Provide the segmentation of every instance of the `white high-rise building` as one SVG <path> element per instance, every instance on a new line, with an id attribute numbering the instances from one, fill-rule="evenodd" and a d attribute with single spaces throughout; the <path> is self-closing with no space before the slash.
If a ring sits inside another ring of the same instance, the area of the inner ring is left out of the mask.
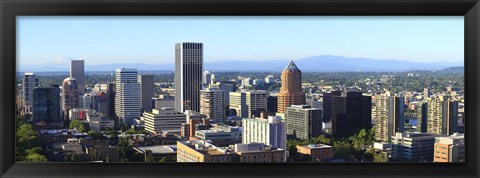
<path id="1" fill-rule="evenodd" d="M 82 96 L 85 92 L 85 83 L 84 64 L 84 60 L 71 60 L 70 73 L 70 77 L 76 79 L 77 81 L 79 95 Z"/>
<path id="2" fill-rule="evenodd" d="M 138 74 L 137 69 L 129 69 L 123 68 L 116 70 L 116 84 L 115 107 L 115 112 L 119 120 L 119 123 L 124 123 L 128 125 L 132 124 L 134 119 L 141 117 L 141 108 L 140 83 L 138 83 Z"/>
<path id="3" fill-rule="evenodd" d="M 23 103 L 24 113 L 27 114 L 32 114 L 33 110 L 32 111 L 33 99 L 33 91 L 35 87 L 38 87 L 39 83 L 39 81 L 33 73 L 25 73 L 23 81 Z"/>
<path id="4" fill-rule="evenodd" d="M 207 118 L 216 123 L 223 123 L 226 117 L 226 107 L 228 104 L 229 96 L 229 92 L 222 90 L 221 90 L 214 88 L 208 88 L 204 90 L 201 90 L 200 109 L 200 113 L 208 115 L 207 116 Z"/>
<path id="5" fill-rule="evenodd" d="M 268 119 L 258 118 L 249 119 L 247 118 L 242 119 L 242 143 L 246 144 L 251 143 L 262 143 L 286 150 L 286 124 L 281 121 L 281 117 L 277 116 L 269 116 Z"/>
<path id="6" fill-rule="evenodd" d="M 200 91 L 202 88 L 203 55 L 203 43 L 184 42 L 186 43 L 177 43 L 175 46 L 175 74 L 174 78 L 175 86 L 175 109 L 178 111 L 183 113 L 186 110 L 192 110 L 198 112 L 200 111 Z"/>
<path id="7" fill-rule="evenodd" d="M 212 73 L 208 71 L 204 71 L 203 73 L 203 77 L 202 82 L 203 80 L 204 88 L 210 87 L 209 86 L 210 82 L 211 84 L 212 78 L 213 73 L 212 75 Z"/>

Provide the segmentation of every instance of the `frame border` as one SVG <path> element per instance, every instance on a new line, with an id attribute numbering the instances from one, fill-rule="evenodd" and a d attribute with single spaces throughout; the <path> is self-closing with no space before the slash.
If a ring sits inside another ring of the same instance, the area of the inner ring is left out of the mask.
<path id="1" fill-rule="evenodd" d="M 141 177 L 192 177 L 222 177 L 231 175 L 230 177 L 347 177 L 357 176 L 362 177 L 432 177 L 457 177 L 468 178 L 479 177 L 479 121 L 479 81 L 480 37 L 480 5 L 479 0 L 324 0 L 229 0 L 207 0 L 201 1 L 189 0 L 72 0 L 0 0 L 0 53 L 1 57 L 0 64 L 0 176 L 5 177 Z M 291 15 L 295 16 L 314 15 L 385 15 L 390 16 L 403 15 L 407 16 L 418 15 L 437 15 L 464 15 L 465 29 L 465 92 L 468 97 L 466 101 L 466 153 L 467 157 L 465 163 L 443 163 L 341 163 L 323 164 L 301 163 L 284 164 L 280 163 L 252 164 L 233 163 L 229 164 L 203 163 L 152 164 L 145 163 L 15 163 L 15 126 L 14 118 L 14 90 L 16 62 L 16 16 L 23 15 L 43 15 L 47 16 L 60 15 L 70 16 L 83 15 L 97 15 L 102 16 L 111 15 L 126 16 L 130 15 L 139 16 L 164 15 L 191 15 L 212 16 L 217 15 L 242 16 Z"/>

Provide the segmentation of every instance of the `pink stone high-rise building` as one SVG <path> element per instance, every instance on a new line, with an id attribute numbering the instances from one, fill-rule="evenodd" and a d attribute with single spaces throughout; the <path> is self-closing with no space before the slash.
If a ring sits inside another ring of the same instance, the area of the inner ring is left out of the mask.
<path id="1" fill-rule="evenodd" d="M 79 93 L 78 89 L 77 80 L 71 77 L 67 77 L 62 83 L 62 93 L 61 97 L 62 105 L 62 111 L 64 115 L 64 118 L 68 118 L 68 114 L 70 109 L 77 108 L 79 107 Z"/>

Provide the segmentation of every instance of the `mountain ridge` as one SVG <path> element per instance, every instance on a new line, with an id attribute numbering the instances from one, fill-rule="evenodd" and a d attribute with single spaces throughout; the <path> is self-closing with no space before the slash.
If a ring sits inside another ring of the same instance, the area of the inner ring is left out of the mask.
<path id="1" fill-rule="evenodd" d="M 301 70 L 307 72 L 393 72 L 400 72 L 416 70 L 428 70 L 435 71 L 453 67 L 462 66 L 464 63 L 446 62 L 431 62 L 425 63 L 394 59 L 376 59 L 359 57 L 359 58 L 328 55 L 322 55 L 318 56 L 313 56 L 299 59 L 294 61 Z M 281 71 L 287 65 L 289 60 L 276 59 L 276 60 L 255 61 L 249 60 L 231 60 L 204 62 L 204 70 L 219 71 Z M 111 64 L 89 65 L 84 66 L 86 71 L 114 71 L 115 69 L 124 67 L 129 68 L 136 68 L 145 71 L 174 71 L 174 63 L 156 64 L 134 63 L 113 63 Z M 31 65 L 20 66 L 19 72 L 59 71 L 69 71 L 69 63 L 66 64 L 53 64 Z"/>

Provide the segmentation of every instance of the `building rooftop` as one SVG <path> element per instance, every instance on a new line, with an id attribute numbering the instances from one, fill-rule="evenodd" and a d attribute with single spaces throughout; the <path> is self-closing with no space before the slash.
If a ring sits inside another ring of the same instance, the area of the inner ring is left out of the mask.
<path id="1" fill-rule="evenodd" d="M 173 154 L 177 152 L 177 145 L 159 145 L 155 146 L 151 146 L 139 147 L 135 147 L 134 149 L 142 153 L 144 153 L 148 150 L 149 150 L 153 153 L 151 154 Z"/>
<path id="2" fill-rule="evenodd" d="M 296 65 L 293 61 L 292 59 L 284 70 L 293 71 L 299 71 L 300 73 L 300 71 Z"/>
<path id="3" fill-rule="evenodd" d="M 332 148 L 332 146 L 324 144 L 310 144 L 306 145 L 301 145 L 299 146 L 312 149 L 327 148 Z"/>

